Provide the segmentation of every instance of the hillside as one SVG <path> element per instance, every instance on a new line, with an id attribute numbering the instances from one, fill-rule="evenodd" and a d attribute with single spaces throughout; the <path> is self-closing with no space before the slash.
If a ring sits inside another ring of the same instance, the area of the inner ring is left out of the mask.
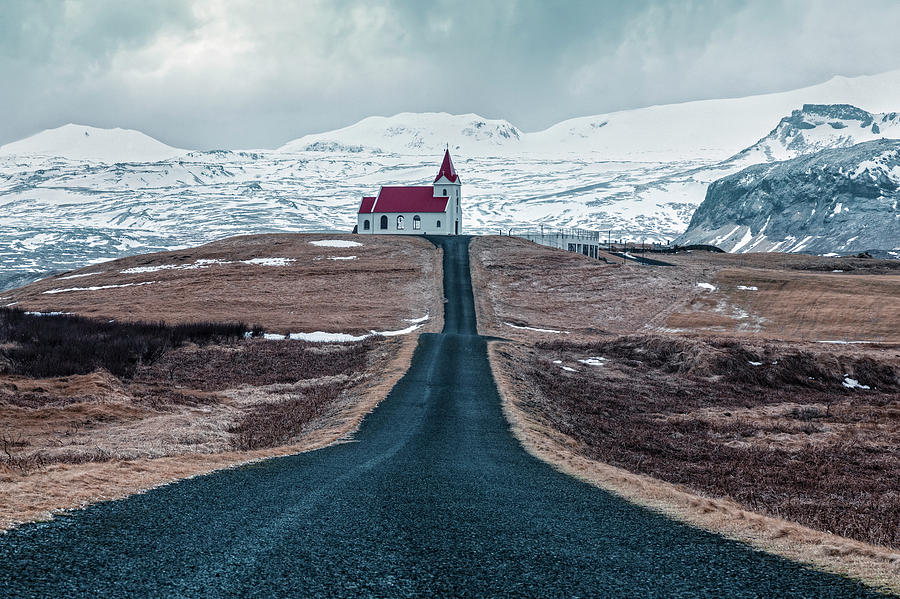
<path id="1" fill-rule="evenodd" d="M 900 250 L 900 141 L 876 140 L 845 148 L 830 149 L 778 163 L 755 165 L 714 182 L 708 189 L 706 198 L 693 215 L 689 228 L 676 242 L 683 244 L 711 244 L 733 252 L 772 251 L 823 253 L 851 253 L 875 250 L 896 253 Z"/>
<path id="2" fill-rule="evenodd" d="M 141 132 L 128 129 L 106 129 L 74 124 L 68 124 L 57 128 L 46 130 L 24 139 L 0 146 L 0 156 L 48 156 L 65 158 L 70 160 L 112 163 L 154 162 L 173 158 L 185 154 L 186 150 L 171 147 Z"/>
<path id="3" fill-rule="evenodd" d="M 191 323 L 199 317 L 214 322 L 237 321 L 261 326 L 268 332 L 281 334 L 320 331 L 358 335 L 377 330 L 407 329 L 411 320 L 435 314 L 438 306 L 433 304 L 438 266 L 432 244 L 416 236 L 402 238 L 279 234 L 235 237 L 184 250 L 139 255 L 107 262 L 42 279 L 27 286 L 3 292 L 10 306 L 34 312 L 69 313 L 101 319 L 163 321 L 169 324 Z M 342 309 L 336 309 L 335 298 L 340 295 Z"/>

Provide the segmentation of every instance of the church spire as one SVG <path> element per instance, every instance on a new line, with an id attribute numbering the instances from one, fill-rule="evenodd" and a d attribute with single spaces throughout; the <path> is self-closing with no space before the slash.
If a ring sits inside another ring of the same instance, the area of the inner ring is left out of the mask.
<path id="1" fill-rule="evenodd" d="M 435 183 L 443 177 L 446 177 L 450 182 L 455 183 L 458 181 L 458 176 L 453 165 L 449 152 L 449 149 L 447 148 L 439 171 L 434 181 Z"/>

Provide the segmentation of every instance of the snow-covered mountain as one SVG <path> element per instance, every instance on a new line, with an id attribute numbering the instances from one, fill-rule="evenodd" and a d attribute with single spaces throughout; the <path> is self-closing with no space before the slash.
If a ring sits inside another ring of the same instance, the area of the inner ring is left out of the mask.
<path id="1" fill-rule="evenodd" d="M 715 182 L 709 188 L 706 198 L 693 215 L 688 231 L 677 241 L 682 244 L 711 244 L 733 252 L 767 251 L 831 253 L 853 253 L 871 250 L 900 251 L 900 141 L 881 139 L 851 146 L 828 149 L 782 162 L 754 165 Z"/>
<path id="2" fill-rule="evenodd" d="M 446 144 L 468 156 L 488 156 L 518 154 L 556 155 L 593 153 L 596 160 L 671 162 L 687 160 L 724 160 L 746 148 L 764 136 L 779 119 L 806 104 L 849 104 L 878 114 L 900 109 L 900 74 L 900 70 L 877 75 L 851 78 L 837 77 L 816 86 L 785 92 L 740 98 L 707 100 L 649 107 L 565 120 L 542 131 L 525 133 L 506 121 L 485 119 L 476 115 L 451 115 L 444 113 L 404 113 L 389 117 L 371 117 L 339 130 L 305 136 L 280 147 L 281 152 L 309 150 L 336 151 L 377 151 L 418 155 L 443 149 Z"/>
<path id="3" fill-rule="evenodd" d="M 436 172 L 446 143 L 463 180 L 464 230 L 476 233 L 534 225 L 612 229 L 612 238 L 668 242 L 683 233 L 711 183 L 754 163 L 899 133 L 890 110 L 900 110 L 900 75 L 899 71 L 878 76 L 834 79 L 819 86 L 780 94 L 652 107 L 566 121 L 539 133 L 523 133 L 505 121 L 434 113 L 375 117 L 338 131 L 307 136 L 276 150 L 188 152 L 170 147 L 137 132 L 67 125 L 0 148 L 0 289 L 55 271 L 132 253 L 181 247 L 230 235 L 279 231 L 351 230 L 360 196 L 373 194 L 380 185 L 429 183 Z M 848 106 L 803 106 L 824 103 L 852 104 Z"/>
<path id="4" fill-rule="evenodd" d="M 900 115 L 896 112 L 873 114 L 849 104 L 823 105 L 807 104 L 781 120 L 777 127 L 754 145 L 740 152 L 736 158 L 745 164 L 787 160 L 827 149 L 847 147 L 876 139 L 900 139 Z"/>
<path id="5" fill-rule="evenodd" d="M 24 139 L 0 146 L 0 156 L 52 156 L 78 161 L 92 161 L 109 163 L 124 162 L 152 162 L 169 159 L 185 154 L 186 150 L 171 147 L 141 132 L 129 129 L 106 129 L 74 124 L 68 124 L 57 128 L 46 130 Z"/>
<path id="6" fill-rule="evenodd" d="M 290 142 L 279 148 L 280 152 L 314 151 L 331 152 L 358 152 L 369 151 L 416 155 L 439 153 L 448 144 L 453 151 L 462 151 L 469 155 L 491 155 L 508 148 L 515 148 L 521 139 L 521 132 L 507 121 L 485 119 L 475 114 L 453 115 L 446 113 L 403 113 L 390 117 L 370 117 L 344 128 L 324 133 L 308 135 Z"/>

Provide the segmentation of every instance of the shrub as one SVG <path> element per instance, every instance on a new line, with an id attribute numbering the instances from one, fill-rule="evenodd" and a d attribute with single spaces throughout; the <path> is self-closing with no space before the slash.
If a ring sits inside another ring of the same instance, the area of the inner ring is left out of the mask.
<path id="1" fill-rule="evenodd" d="M 31 315 L 17 309 L 0 308 L 0 363 L 13 373 L 37 378 L 86 374 L 102 368 L 119 377 L 130 378 L 141 364 L 153 362 L 169 350 L 191 342 L 201 345 L 234 341 L 243 338 L 247 326 L 242 323 L 209 323 L 203 322 L 171 326 L 161 323 L 123 323 L 86 318 L 69 315 Z"/>

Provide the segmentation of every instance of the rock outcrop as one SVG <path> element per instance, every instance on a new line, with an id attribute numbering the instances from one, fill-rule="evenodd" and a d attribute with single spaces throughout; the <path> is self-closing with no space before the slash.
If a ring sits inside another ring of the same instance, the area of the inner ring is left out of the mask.
<path id="1" fill-rule="evenodd" d="M 883 139 L 858 144 L 847 148 L 835 148 L 781 162 L 755 165 L 714 182 L 709 186 L 705 199 L 693 215 L 688 230 L 676 242 L 680 244 L 711 244 L 731 252 L 769 251 L 848 254 L 868 251 L 900 257 L 900 141 Z"/>

